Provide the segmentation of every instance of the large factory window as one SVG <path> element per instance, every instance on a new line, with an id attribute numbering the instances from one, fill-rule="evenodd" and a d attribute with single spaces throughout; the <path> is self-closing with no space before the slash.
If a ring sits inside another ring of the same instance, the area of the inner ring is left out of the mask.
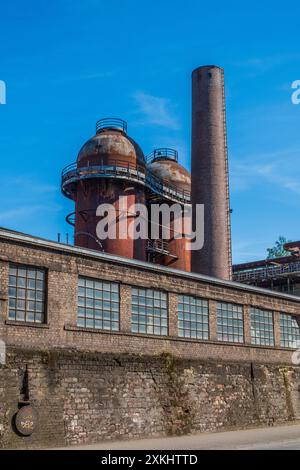
<path id="1" fill-rule="evenodd" d="M 274 334 L 273 315 L 272 311 L 257 309 L 259 308 L 251 308 L 251 343 L 257 345 L 274 346 Z"/>
<path id="2" fill-rule="evenodd" d="M 223 303 L 219 302 L 217 305 L 217 337 L 219 341 L 223 341 L 239 343 L 244 343 L 244 331 L 243 314 L 243 310 L 242 306 L 229 303 Z"/>
<path id="3" fill-rule="evenodd" d="M 80 277 L 78 283 L 78 300 L 77 325 L 81 327 L 116 331 L 119 330 L 119 286 L 117 283 L 107 282 Z"/>
<path id="4" fill-rule="evenodd" d="M 207 340 L 209 336 L 208 304 L 208 301 L 196 297 L 183 295 L 178 295 L 178 335 L 182 337 Z"/>
<path id="5" fill-rule="evenodd" d="M 280 344 L 282 347 L 293 348 L 300 348 L 300 330 L 299 325 L 296 318 L 291 315 L 285 314 L 280 314 Z"/>
<path id="6" fill-rule="evenodd" d="M 156 290 L 149 289 L 133 288 L 132 291 L 132 316 L 131 320 L 132 328 L 132 332 L 160 335 L 168 335 L 168 320 L 167 297 L 166 293 Z"/>
<path id="7" fill-rule="evenodd" d="M 45 323 L 45 284 L 46 274 L 45 270 L 28 266 L 13 264 L 11 264 L 9 268 L 9 311 L 8 316 L 9 320 L 39 323 Z"/>

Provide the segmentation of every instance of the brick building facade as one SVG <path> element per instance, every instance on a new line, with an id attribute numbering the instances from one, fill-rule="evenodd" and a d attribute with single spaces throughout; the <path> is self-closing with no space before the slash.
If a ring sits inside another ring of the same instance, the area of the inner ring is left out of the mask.
<path id="1" fill-rule="evenodd" d="M 1 229 L 0 234 L 0 339 L 6 343 L 6 364 L 0 367 L 0 445 L 7 447 L 33 447 L 97 441 L 102 439 L 164 435 L 286 421 L 298 419 L 300 411 L 299 389 L 300 377 L 298 367 L 292 364 L 292 354 L 299 338 L 300 298 L 263 289 L 118 257 L 87 249 L 56 243 Z M 29 437 L 23 438 L 15 432 L 12 420 L 22 401 L 25 374 L 29 398 L 38 413 L 38 429 Z"/>

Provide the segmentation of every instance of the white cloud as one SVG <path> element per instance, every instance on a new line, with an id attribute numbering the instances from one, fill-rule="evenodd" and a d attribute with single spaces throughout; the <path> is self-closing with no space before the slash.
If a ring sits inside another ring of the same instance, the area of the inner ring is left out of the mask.
<path id="1" fill-rule="evenodd" d="M 247 156 L 238 161 L 236 159 L 231 161 L 231 189 L 236 192 L 248 189 L 258 184 L 271 183 L 279 189 L 287 190 L 300 195 L 300 174 L 298 160 L 299 162 L 300 149 L 288 149 L 261 154 L 254 156 Z"/>
<path id="2" fill-rule="evenodd" d="M 15 223 L 19 222 L 21 218 L 23 221 L 36 214 L 40 215 L 41 219 L 44 218 L 46 213 L 53 212 L 57 212 L 62 208 L 57 205 L 48 205 L 33 205 L 19 206 L 0 212 L 0 224 L 4 224 L 12 222 Z"/>
<path id="3" fill-rule="evenodd" d="M 248 240 L 244 240 L 242 241 L 237 241 L 232 244 L 234 264 L 245 262 L 245 260 L 250 261 L 262 259 L 266 256 L 266 249 L 269 245 L 269 241 L 265 240 L 266 241 Z"/>
<path id="4" fill-rule="evenodd" d="M 252 72 L 254 76 L 264 73 L 276 67 L 283 66 L 283 65 L 294 61 L 298 61 L 300 58 L 300 53 L 290 53 L 288 54 L 279 54 L 271 56 L 259 57 L 253 57 L 248 59 L 237 61 L 231 62 L 231 65 L 247 70 Z"/>
<path id="5" fill-rule="evenodd" d="M 61 206 L 56 203 L 56 197 L 59 192 L 59 187 L 50 183 L 42 181 L 30 175 L 24 174 L 16 176 L 3 175 L 3 180 L 0 189 L 0 198 L 2 202 L 0 214 L 0 225 L 15 226 L 21 223 L 27 225 L 34 226 L 36 222 L 45 223 L 46 219 L 52 214 L 61 210 Z M 15 188 L 19 188 L 17 192 Z"/>
<path id="6" fill-rule="evenodd" d="M 46 194 L 52 193 L 58 190 L 58 186 L 51 184 L 42 182 L 28 175 L 24 175 L 12 176 L 7 175 L 3 180 L 2 184 L 1 191 L 6 191 L 14 187 L 18 187 L 23 194 L 24 198 L 24 193 L 29 194 L 39 194 L 39 195 L 43 194 L 48 195 Z"/>
<path id="7" fill-rule="evenodd" d="M 133 97 L 137 105 L 137 112 L 143 116 L 143 123 L 153 124 L 159 126 L 165 127 L 174 130 L 178 130 L 180 126 L 177 116 L 175 116 L 174 111 L 175 106 L 171 102 L 169 99 L 155 96 L 139 91 L 133 94 Z"/>

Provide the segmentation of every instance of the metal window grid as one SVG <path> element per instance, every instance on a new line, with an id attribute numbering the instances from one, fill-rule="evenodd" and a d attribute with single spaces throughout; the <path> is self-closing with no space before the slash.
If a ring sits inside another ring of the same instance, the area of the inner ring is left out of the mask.
<path id="1" fill-rule="evenodd" d="M 208 302 L 207 300 L 191 296 L 179 295 L 178 298 L 178 333 L 179 337 L 207 340 L 209 337 L 209 327 L 208 306 Z"/>
<path id="2" fill-rule="evenodd" d="M 40 323 L 44 323 L 46 314 L 46 304 L 45 300 L 46 296 L 46 271 L 43 269 L 25 265 L 10 264 L 9 269 L 9 276 L 8 291 L 9 303 L 8 318 L 9 320 L 29 322 Z"/>
<path id="3" fill-rule="evenodd" d="M 244 331 L 243 310 L 242 306 L 229 303 L 218 302 L 217 307 L 217 337 L 219 341 L 223 341 L 239 343 L 244 343 Z"/>
<path id="4" fill-rule="evenodd" d="M 166 336 L 168 335 L 168 317 L 167 294 L 158 290 L 149 289 L 133 288 L 132 291 L 132 306 L 131 329 L 134 332 Z"/>
<path id="5" fill-rule="evenodd" d="M 77 326 L 88 328 L 107 330 L 118 331 L 120 322 L 119 317 L 119 308 L 120 302 L 119 285 L 116 283 L 81 277 L 78 278 L 78 299 L 77 322 Z"/>
<path id="6" fill-rule="evenodd" d="M 295 349 L 300 347 L 300 328 L 298 323 L 295 317 L 291 315 L 280 313 L 280 346 L 288 348 L 295 348 Z"/>
<path id="7" fill-rule="evenodd" d="M 274 331 L 273 312 L 252 307 L 250 312 L 251 318 L 251 344 L 270 346 L 274 346 Z"/>

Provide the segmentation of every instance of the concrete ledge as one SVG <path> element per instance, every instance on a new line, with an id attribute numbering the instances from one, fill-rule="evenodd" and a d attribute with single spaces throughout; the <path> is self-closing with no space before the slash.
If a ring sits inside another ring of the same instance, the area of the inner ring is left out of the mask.
<path id="1" fill-rule="evenodd" d="M 48 329 L 50 328 L 50 324 L 37 323 L 31 322 L 27 322 L 10 320 L 6 320 L 5 323 L 6 325 L 13 326 L 29 327 L 40 328 L 44 328 Z"/>
<path id="2" fill-rule="evenodd" d="M 186 343 L 202 344 L 222 346 L 233 346 L 245 348 L 249 348 L 266 350 L 285 351 L 291 352 L 297 350 L 297 348 L 287 348 L 275 346 L 256 345 L 249 343 L 242 343 L 230 342 L 207 340 L 195 339 L 183 337 L 171 336 L 164 336 L 147 334 L 118 331 L 105 330 L 83 327 L 79 327 L 76 325 L 70 325 L 66 324 L 64 327 L 65 331 L 79 332 L 97 334 L 101 334 L 113 336 L 114 335 L 121 336 L 134 337 L 146 339 L 151 340 L 155 339 L 159 340 L 170 341 L 170 342 L 175 341 Z"/>

